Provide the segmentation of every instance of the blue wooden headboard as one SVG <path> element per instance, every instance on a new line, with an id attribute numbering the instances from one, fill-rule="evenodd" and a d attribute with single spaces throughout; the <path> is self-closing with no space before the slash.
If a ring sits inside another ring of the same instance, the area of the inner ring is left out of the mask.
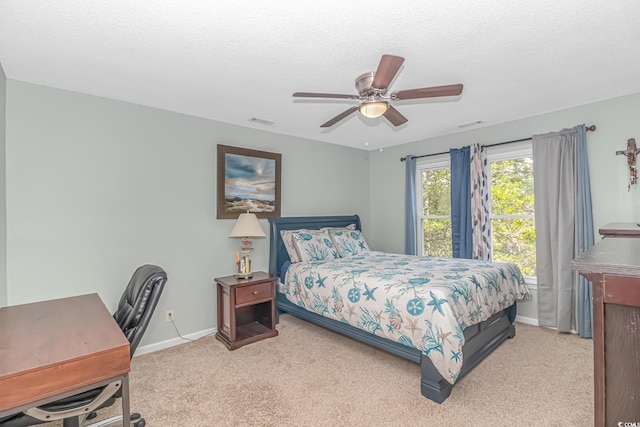
<path id="1" fill-rule="evenodd" d="M 357 230 L 361 230 L 361 225 L 359 215 L 349 215 L 345 216 L 287 217 L 268 217 L 269 223 L 270 250 L 269 255 L 269 273 L 278 276 L 280 272 L 280 268 L 285 261 L 290 260 L 280 234 L 280 230 L 313 229 L 319 229 L 325 227 L 344 227 L 350 224 L 355 224 Z"/>

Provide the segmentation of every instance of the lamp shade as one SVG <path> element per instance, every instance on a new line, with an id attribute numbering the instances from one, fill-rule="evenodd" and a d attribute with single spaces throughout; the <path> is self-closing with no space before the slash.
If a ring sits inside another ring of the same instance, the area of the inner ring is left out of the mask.
<path id="1" fill-rule="evenodd" d="M 240 214 L 229 236 L 230 237 L 236 237 L 240 238 L 245 237 L 265 237 L 265 234 L 257 219 L 256 215 L 252 213 L 244 213 Z"/>

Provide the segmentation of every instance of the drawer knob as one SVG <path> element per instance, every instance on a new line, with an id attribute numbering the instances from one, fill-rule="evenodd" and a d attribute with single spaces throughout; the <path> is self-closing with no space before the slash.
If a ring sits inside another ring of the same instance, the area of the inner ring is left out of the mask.
<path id="1" fill-rule="evenodd" d="M 253 293 L 252 291 L 253 295 L 257 295 L 258 293 L 258 291 L 253 291 Z"/>

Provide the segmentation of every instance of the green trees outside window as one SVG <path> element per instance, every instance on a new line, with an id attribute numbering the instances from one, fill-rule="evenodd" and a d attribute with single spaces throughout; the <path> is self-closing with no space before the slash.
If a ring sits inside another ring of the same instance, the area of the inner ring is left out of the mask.
<path id="1" fill-rule="evenodd" d="M 440 168 L 438 169 L 431 169 L 422 171 L 423 218 L 423 227 L 424 255 L 438 257 L 452 257 L 452 232 L 451 215 L 450 192 L 450 168 Z"/>
<path id="2" fill-rule="evenodd" d="M 491 162 L 491 223 L 493 260 L 497 261 L 512 262 L 518 264 L 524 276 L 536 276 L 536 241 L 534 215 L 534 198 L 533 163 L 530 158 L 518 158 Z"/>

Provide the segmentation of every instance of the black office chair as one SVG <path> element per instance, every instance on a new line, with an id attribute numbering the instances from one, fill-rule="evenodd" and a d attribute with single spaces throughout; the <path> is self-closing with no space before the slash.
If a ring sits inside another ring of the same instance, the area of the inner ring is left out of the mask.
<path id="1" fill-rule="evenodd" d="M 168 277 L 163 269 L 154 265 L 145 265 L 140 267 L 135 271 L 120 300 L 117 310 L 113 316 L 130 343 L 130 357 L 132 357 L 148 325 Z M 112 405 L 121 393 L 120 380 L 106 386 L 98 388 L 0 419 L 0 427 L 25 427 L 63 419 L 63 427 L 90 427 L 85 424 L 87 420 L 95 417 L 95 410 Z M 91 427 L 109 427 L 122 426 L 122 416 L 117 416 L 91 425 Z M 146 421 L 137 414 L 132 414 L 130 425 L 134 427 L 145 427 Z"/>

